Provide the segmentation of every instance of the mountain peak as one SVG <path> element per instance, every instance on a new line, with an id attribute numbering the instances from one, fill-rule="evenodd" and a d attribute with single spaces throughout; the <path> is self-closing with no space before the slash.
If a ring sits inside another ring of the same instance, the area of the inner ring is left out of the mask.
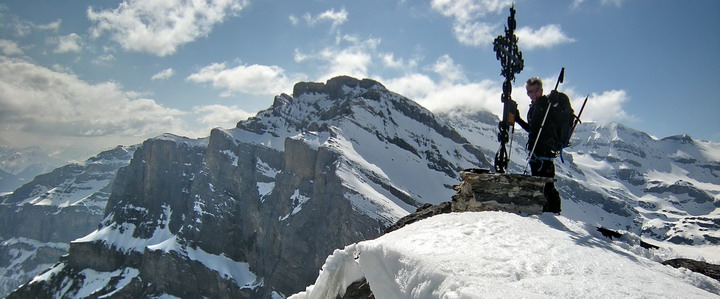
<path id="1" fill-rule="evenodd" d="M 304 94 L 323 93 L 328 95 L 333 99 L 343 98 L 343 97 L 353 93 L 350 92 L 357 88 L 366 90 L 373 89 L 388 90 L 380 83 L 371 79 L 364 79 L 360 80 L 349 76 L 339 76 L 327 80 L 326 83 L 314 82 L 300 82 L 295 85 L 293 89 L 293 96 L 298 97 Z"/>

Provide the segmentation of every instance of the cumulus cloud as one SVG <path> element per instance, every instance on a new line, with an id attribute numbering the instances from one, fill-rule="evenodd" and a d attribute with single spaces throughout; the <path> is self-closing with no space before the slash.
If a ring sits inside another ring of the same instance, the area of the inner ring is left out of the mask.
<path id="1" fill-rule="evenodd" d="M 456 38 L 461 44 L 472 46 L 477 46 L 491 43 L 496 34 L 493 34 L 499 26 L 498 24 L 490 24 L 479 20 L 489 13 L 500 13 L 504 9 L 512 5 L 512 0 L 433 0 L 431 6 L 434 10 L 446 17 L 454 18 L 453 32 Z"/>
<path id="2" fill-rule="evenodd" d="M 91 29 L 92 37 L 96 38 L 107 32 L 112 40 L 121 45 L 123 49 L 130 51 L 143 52 L 164 56 L 173 54 L 179 46 L 191 42 L 200 37 L 207 36 L 215 25 L 224 21 L 230 15 L 237 13 L 246 6 L 246 0 L 216 0 L 202 1 L 180 0 L 124 0 L 116 9 L 95 11 L 91 6 L 87 11 L 88 18 L 94 23 Z"/>
<path id="3" fill-rule="evenodd" d="M 481 22 L 470 22 L 462 23 L 458 22 L 453 27 L 453 29 L 456 39 L 462 44 L 470 46 L 477 46 L 491 44 L 497 35 L 494 34 L 499 26 Z"/>
<path id="4" fill-rule="evenodd" d="M 480 82 L 470 82 L 462 69 L 447 54 L 438 58 L 429 68 L 434 74 L 433 78 L 426 74 L 414 73 L 386 81 L 387 87 L 414 100 L 430 110 L 436 112 L 446 112 L 459 107 L 473 111 L 483 110 L 492 111 L 500 111 L 502 106 L 500 100 L 501 89 L 498 84 L 490 80 L 484 80 Z"/>
<path id="5" fill-rule="evenodd" d="M 612 90 L 599 93 L 591 93 L 582 116 L 583 121 L 592 121 L 601 123 L 631 121 L 638 120 L 633 116 L 628 114 L 623 108 L 623 104 L 630 100 L 630 98 L 624 90 Z M 585 97 L 575 97 L 572 103 L 574 108 L 579 112 L 579 110 Z"/>
<path id="6" fill-rule="evenodd" d="M 551 24 L 542 27 L 536 30 L 526 27 L 519 28 L 516 33 L 518 37 L 520 46 L 521 48 L 530 50 L 536 48 L 549 48 L 559 44 L 574 42 L 575 40 L 565 35 L 560 26 L 555 24 Z"/>
<path id="7" fill-rule="evenodd" d="M 318 79 L 323 81 L 329 78 L 341 75 L 346 75 L 361 78 L 368 77 L 369 69 L 373 63 L 375 58 L 382 59 L 376 50 L 381 41 L 380 39 L 369 39 L 363 40 L 354 36 L 345 35 L 338 38 L 335 46 L 326 48 L 317 53 L 305 54 L 296 49 L 295 52 L 295 62 L 302 62 L 308 60 L 318 60 L 323 62 L 326 67 Z"/>
<path id="8" fill-rule="evenodd" d="M 500 14 L 505 12 L 514 2 L 510 0 L 433 0 L 431 5 L 433 9 L 443 15 L 454 19 L 453 32 L 456 39 L 463 45 L 472 46 L 490 45 L 498 34 L 503 34 L 500 29 L 504 28 L 504 24 L 494 24 L 481 20 L 489 13 Z M 519 28 L 516 33 L 523 48 L 528 50 L 541 47 L 548 48 L 560 44 L 575 41 L 567 36 L 561 29 L 559 25 L 547 25 L 536 30 L 527 27 Z"/>
<path id="9" fill-rule="evenodd" d="M 12 41 L 3 39 L 0 39 L 0 52 L 4 55 L 10 56 L 15 55 L 21 55 L 24 53 L 20 47 L 19 48 L 18 44 Z"/>
<path id="10" fill-rule="evenodd" d="M 397 58 L 395 57 L 394 53 L 383 53 L 378 55 L 383 66 L 389 69 L 412 69 L 418 66 L 419 62 L 419 58 L 415 57 L 416 58 L 407 59 L 401 58 L 403 57 Z"/>
<path id="11" fill-rule="evenodd" d="M 151 77 L 151 80 L 163 80 L 168 79 L 174 75 L 174 71 L 172 68 L 168 68 L 156 74 Z"/>
<path id="12" fill-rule="evenodd" d="M 304 14 L 302 18 L 299 18 L 293 15 L 292 14 L 289 18 L 292 24 L 295 25 L 300 24 L 301 20 L 305 21 L 309 25 L 314 25 L 321 22 L 330 22 L 332 27 L 335 28 L 340 25 L 344 23 L 348 20 L 348 13 L 344 8 L 339 11 L 335 11 L 335 8 L 321 13 L 315 16 L 308 13 Z"/>
<path id="13" fill-rule="evenodd" d="M 292 79 L 288 77 L 283 69 L 277 66 L 271 66 L 252 64 L 254 65 L 240 65 L 233 67 L 229 67 L 224 63 L 214 63 L 187 77 L 187 80 L 198 83 L 210 83 L 213 87 L 224 90 L 221 96 L 228 97 L 237 92 L 260 95 L 274 95 L 284 92 L 291 91 L 294 83 L 297 79 Z"/>
<path id="14" fill-rule="evenodd" d="M 136 97 L 130 93 L 123 91 L 120 85 L 112 82 L 93 84 L 86 82 L 71 74 L 56 71 L 24 61 L 0 58 L 0 104 L 3 108 L 0 112 L 0 130 L 5 138 L 12 135 L 16 138 L 36 139 L 42 144 L 55 142 L 60 143 L 85 137 L 97 137 L 130 138 L 136 141 L 166 132 L 183 133 L 183 123 L 179 118 L 183 112 L 161 106 L 151 99 Z"/>
<path id="15" fill-rule="evenodd" d="M 55 53 L 59 53 L 80 52 L 82 49 L 82 39 L 77 33 L 72 33 L 64 36 L 61 36 L 56 39 L 57 45 L 56 49 L 54 51 Z"/>
<path id="16" fill-rule="evenodd" d="M 235 127 L 238 122 L 246 119 L 254 115 L 254 113 L 250 113 L 235 106 L 229 106 L 219 105 L 215 105 L 197 106 L 193 108 L 194 114 L 198 115 L 198 122 L 206 125 L 208 130 L 215 127 L 230 128 Z"/>
<path id="17" fill-rule="evenodd" d="M 484 16 L 488 13 L 499 13 L 513 4 L 513 0 L 433 0 L 431 4 L 432 8 L 447 17 L 451 17 L 455 18 L 457 22 L 465 23 L 470 22 L 476 19 Z"/>

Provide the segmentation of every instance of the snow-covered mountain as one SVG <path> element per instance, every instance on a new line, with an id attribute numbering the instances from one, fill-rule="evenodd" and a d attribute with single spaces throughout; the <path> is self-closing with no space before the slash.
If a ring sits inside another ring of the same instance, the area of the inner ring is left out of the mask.
<path id="1" fill-rule="evenodd" d="M 379 236 L 384 229 L 422 204 L 449 201 L 462 168 L 492 168 L 488 160 L 498 148 L 496 137 L 497 118 L 488 113 L 469 114 L 458 112 L 436 115 L 373 80 L 338 77 L 323 83 L 297 83 L 292 95 L 278 95 L 270 108 L 230 129 L 214 129 L 208 138 L 190 139 L 167 134 L 143 142 L 128 165 L 117 172 L 101 225 L 93 232 L 70 243 L 69 254 L 49 270 L 15 292 L 10 297 L 162 296 L 195 297 L 246 297 L 283 296 L 298 292 L 315 281 L 318 269 L 335 249 Z M 560 191 L 564 199 L 563 215 L 569 219 L 624 230 L 653 239 L 695 244 L 717 248 L 720 159 L 720 145 L 675 137 L 659 140 L 620 125 L 581 124 L 576 133 L 573 146 L 564 154 L 565 164 L 557 162 Z M 525 164 L 525 133 L 515 131 L 510 171 L 521 174 Z"/>
<path id="2" fill-rule="evenodd" d="M 338 76 L 326 83 L 298 83 L 291 95 L 279 95 L 269 109 L 229 130 L 215 129 L 208 138 L 194 140 L 168 135 L 148 140 L 138 149 L 129 165 L 118 172 L 101 226 L 93 233 L 70 243 L 69 255 L 51 270 L 16 292 L 16 296 L 69 295 L 86 294 L 88 285 L 95 287 L 89 294 L 100 295 L 118 292 L 131 296 L 156 295 L 229 297 L 258 296 L 272 293 L 293 294 L 314 281 L 319 266 L 333 250 L 358 241 L 376 237 L 387 227 L 422 203 L 438 203 L 449 199 L 458 172 L 465 168 L 490 166 L 480 151 L 427 110 L 406 98 L 387 90 L 378 82 Z"/>
<path id="3" fill-rule="evenodd" d="M 7 195 L 0 197 L 0 296 L 4 296 L 21 284 L 44 271 L 50 266 L 56 263 L 61 256 L 68 253 L 69 242 L 93 231 L 102 219 L 105 206 L 110 195 L 110 183 L 114 179 L 117 169 L 128 164 L 135 147 L 119 147 L 103 152 L 81 163 L 70 164 L 41 175 Z"/>
<path id="4" fill-rule="evenodd" d="M 0 144 L 0 194 L 7 192 L 11 192 L 22 185 L 32 180 L 36 175 L 44 173 L 66 164 L 66 162 L 60 159 L 51 156 L 38 147 L 28 147 L 20 148 L 5 144 L 5 145 Z"/>

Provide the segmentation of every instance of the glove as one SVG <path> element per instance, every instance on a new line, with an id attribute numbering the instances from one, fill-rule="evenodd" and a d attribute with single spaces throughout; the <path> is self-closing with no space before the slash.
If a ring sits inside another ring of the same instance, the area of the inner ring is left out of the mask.
<path id="1" fill-rule="evenodd" d="M 552 90 L 548 96 L 548 101 L 549 99 L 550 104 L 554 105 L 558 103 L 559 101 L 560 95 L 558 91 L 554 90 Z"/>

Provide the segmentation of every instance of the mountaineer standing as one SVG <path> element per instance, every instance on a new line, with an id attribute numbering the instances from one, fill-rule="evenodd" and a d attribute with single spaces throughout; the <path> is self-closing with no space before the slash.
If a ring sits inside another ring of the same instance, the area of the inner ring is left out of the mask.
<path id="1" fill-rule="evenodd" d="M 529 135 L 527 148 L 530 152 L 528 160 L 532 176 L 554 178 L 555 174 L 554 160 L 568 144 L 570 131 L 572 127 L 573 117 L 573 111 L 567 95 L 557 91 L 557 87 L 548 95 L 543 95 L 543 88 L 541 79 L 536 76 L 527 80 L 525 87 L 531 101 L 527 115 L 527 122 L 521 119 L 517 113 L 517 121 L 520 125 Z M 545 184 L 543 192 L 547 200 L 546 204 L 543 208 L 543 212 L 561 213 L 561 199 L 559 193 L 555 188 L 554 183 L 550 182 Z M 564 68 L 557 83 L 563 82 Z"/>

